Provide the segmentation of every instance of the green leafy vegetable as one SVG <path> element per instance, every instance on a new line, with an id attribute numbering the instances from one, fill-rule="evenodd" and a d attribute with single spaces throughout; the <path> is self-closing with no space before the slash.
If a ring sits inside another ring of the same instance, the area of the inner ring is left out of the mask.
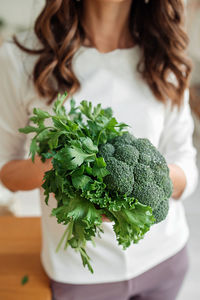
<path id="1" fill-rule="evenodd" d="M 21 285 L 25 285 L 29 280 L 29 279 L 28 275 L 27 275 L 23 276 L 23 278 L 21 280 Z"/>
<path id="2" fill-rule="evenodd" d="M 164 176 L 165 168 L 162 168 L 162 158 L 157 164 L 156 155 L 153 161 L 145 147 L 149 147 L 147 142 L 141 144 L 132 151 L 129 145 L 136 139 L 126 133 L 127 125 L 123 123 L 118 123 L 114 117 L 111 108 L 103 109 L 99 103 L 95 108 L 90 101 L 83 100 L 77 108 L 75 102 L 71 98 L 71 107 L 67 113 L 63 104 L 68 94 L 59 95 L 53 106 L 53 115 L 39 109 L 35 108 L 30 119 L 35 125 L 18 130 L 24 134 L 35 133 L 30 148 L 33 161 L 37 153 L 43 162 L 51 157 L 53 168 L 45 173 L 43 187 L 47 206 L 50 193 L 54 193 L 58 206 L 52 210 L 52 215 L 57 218 L 57 222 L 67 226 L 56 250 L 63 248 L 71 247 L 80 253 L 83 265 L 93 272 L 89 257 L 86 251 L 86 244 L 90 242 L 94 243 L 94 237 L 102 237 L 102 215 L 107 216 L 113 223 L 113 227 L 118 243 L 125 249 L 133 243 L 137 243 L 145 234 L 155 222 L 150 201 L 144 204 L 141 181 L 146 180 L 147 173 L 151 176 L 150 171 L 134 168 L 139 160 L 145 165 L 151 162 L 151 168 L 157 171 L 154 179 L 158 186 L 165 184 L 165 190 L 169 198 L 168 182 Z M 138 197 L 133 193 L 135 189 L 135 180 L 138 187 Z M 158 206 L 155 215 L 157 217 L 162 207 Z M 51 122 L 51 126 L 44 125 L 47 118 Z M 155 198 L 153 193 L 151 199 Z"/>

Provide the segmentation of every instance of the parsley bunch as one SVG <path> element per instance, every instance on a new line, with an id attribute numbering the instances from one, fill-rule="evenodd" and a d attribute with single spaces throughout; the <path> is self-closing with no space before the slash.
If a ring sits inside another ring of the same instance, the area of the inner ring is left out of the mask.
<path id="1" fill-rule="evenodd" d="M 64 243 L 64 250 L 69 246 L 80 253 L 83 265 L 87 267 L 93 273 L 90 258 L 86 251 L 86 245 L 89 241 L 94 242 L 94 237 L 100 236 L 103 231 L 102 226 L 102 214 L 108 217 L 113 223 L 113 229 L 119 244 L 125 249 L 132 243 L 137 243 L 150 228 L 154 221 L 151 208 L 138 202 L 134 197 L 114 191 L 109 190 L 106 185 L 104 179 L 109 173 L 106 167 L 106 162 L 99 152 L 99 147 L 104 144 L 125 133 L 126 124 L 117 122 L 110 108 L 103 109 L 99 103 L 96 107 L 93 107 L 91 102 L 82 101 L 79 107 L 76 107 L 75 101 L 71 98 L 71 107 L 68 113 L 67 113 L 63 104 L 66 98 L 67 94 L 59 95 L 53 106 L 54 115 L 37 108 L 33 110 L 34 115 L 30 119 L 35 125 L 19 129 L 19 131 L 26 134 L 31 133 L 35 133 L 30 146 L 30 152 L 33 162 L 36 152 L 44 163 L 47 158 L 52 158 L 53 169 L 45 173 L 43 186 L 46 204 L 48 205 L 49 194 L 54 193 L 57 203 L 57 207 L 52 210 L 52 216 L 56 217 L 58 222 L 67 225 L 66 229 L 60 241 L 56 250 L 58 251 Z M 51 126 L 45 126 L 45 119 L 51 119 Z"/>

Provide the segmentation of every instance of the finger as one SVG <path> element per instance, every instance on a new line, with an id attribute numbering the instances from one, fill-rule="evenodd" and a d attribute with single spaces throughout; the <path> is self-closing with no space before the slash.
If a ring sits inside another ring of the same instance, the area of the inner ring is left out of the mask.
<path id="1" fill-rule="evenodd" d="M 105 217 L 107 216 L 103 214 L 102 217 L 102 221 L 105 222 L 111 222 L 109 218 Z"/>

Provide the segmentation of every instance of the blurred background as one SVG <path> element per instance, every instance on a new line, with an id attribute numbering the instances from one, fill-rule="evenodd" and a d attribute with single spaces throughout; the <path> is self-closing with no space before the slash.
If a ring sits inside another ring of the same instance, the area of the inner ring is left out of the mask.
<path id="1" fill-rule="evenodd" d="M 194 143 L 197 149 L 197 163 L 200 171 L 200 0 L 188 0 L 186 6 L 187 30 L 190 40 L 190 45 L 188 51 L 191 58 L 192 58 L 194 67 L 191 79 L 190 90 L 190 102 L 195 125 L 194 138 Z M 192 196 L 184 201 L 187 217 L 189 223 L 191 235 L 190 234 L 189 250 L 191 266 L 184 285 L 180 294 L 178 300 L 188 300 L 190 296 L 192 300 L 196 300 L 200 299 L 200 286 L 199 288 L 200 277 L 199 273 L 200 267 L 200 260 L 199 256 L 200 248 L 199 230 L 200 226 L 200 181 L 198 187 Z M 36 17 L 44 4 L 44 0 L 19 0 L 15 1 L 11 0 L 0 0 L 0 44 L 15 32 L 19 32 L 31 27 Z M 35 190 L 28 192 L 22 192 L 12 193 L 4 188 L 3 186 L 0 186 L 0 215 L 31 216 L 40 216 L 39 190 Z"/>

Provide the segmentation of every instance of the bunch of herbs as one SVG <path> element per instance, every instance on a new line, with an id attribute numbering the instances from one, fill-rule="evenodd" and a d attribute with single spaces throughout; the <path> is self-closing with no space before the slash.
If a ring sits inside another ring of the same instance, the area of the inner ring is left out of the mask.
<path id="1" fill-rule="evenodd" d="M 53 193 L 57 202 L 57 207 L 52 210 L 52 216 L 57 217 L 57 222 L 62 224 L 67 225 L 56 250 L 58 251 L 64 243 L 64 250 L 69 246 L 80 253 L 83 265 L 87 267 L 93 274 L 93 270 L 90 260 L 91 260 L 86 251 L 86 245 L 89 241 L 94 243 L 94 238 L 99 237 L 103 233 L 102 224 L 102 215 L 107 216 L 113 223 L 113 229 L 115 232 L 118 243 L 125 249 L 133 243 L 137 243 L 150 228 L 154 221 L 151 208 L 140 203 L 132 197 L 108 190 L 103 178 L 109 174 L 104 159 L 98 154 L 99 146 L 126 132 L 127 125 L 123 123 L 118 123 L 114 117 L 111 108 L 103 109 L 100 104 L 94 107 L 91 102 L 83 100 L 77 108 L 74 99 L 71 99 L 69 112 L 67 113 L 63 104 L 67 96 L 66 92 L 64 95 L 58 95 L 58 99 L 54 102 L 53 111 L 53 115 L 38 108 L 34 108 L 33 115 L 30 119 L 36 126 L 27 126 L 18 130 L 24 134 L 35 133 L 30 146 L 30 152 L 33 161 L 36 154 L 38 154 L 43 162 L 50 158 L 52 159 L 52 169 L 45 173 L 43 185 L 46 203 L 48 206 L 49 194 Z M 51 126 L 45 126 L 45 119 L 51 119 Z"/>

